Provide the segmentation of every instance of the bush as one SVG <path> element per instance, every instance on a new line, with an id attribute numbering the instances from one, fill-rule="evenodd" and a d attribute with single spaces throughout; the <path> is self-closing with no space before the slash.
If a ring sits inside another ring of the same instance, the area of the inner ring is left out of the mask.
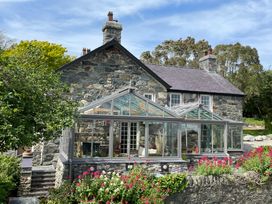
<path id="1" fill-rule="evenodd" d="M 252 171 L 257 172 L 261 176 L 263 180 L 267 180 L 272 174 L 272 147 L 270 146 L 262 146 L 257 148 L 250 151 L 251 152 L 246 153 L 240 158 L 239 159 L 236 164 L 236 168 L 237 168 L 241 167 L 243 170 L 248 171 Z"/>
<path id="2" fill-rule="evenodd" d="M 127 203 L 131 204 L 136 203 L 148 203 L 150 204 L 155 203 L 157 204 L 162 203 L 166 196 L 176 192 L 182 191 L 187 186 L 186 177 L 184 174 L 171 174 L 158 178 L 156 178 L 150 174 L 144 169 L 135 165 L 133 169 L 125 174 L 121 175 L 115 172 L 101 172 L 97 171 L 93 172 L 91 168 L 78 177 L 73 183 L 66 182 L 58 189 L 51 191 L 47 203 L 51 204 L 72 203 L 120 203 L 124 204 Z"/>
<path id="3" fill-rule="evenodd" d="M 211 160 L 210 160 L 206 157 L 202 157 L 198 162 L 198 164 L 195 170 L 195 173 L 198 175 L 203 175 L 205 176 L 212 175 L 216 176 L 224 174 L 231 174 L 233 171 L 232 164 L 232 160 L 229 158 L 219 159 L 215 157 Z"/>
<path id="4" fill-rule="evenodd" d="M 183 191 L 187 186 L 188 184 L 186 177 L 186 174 L 180 173 L 176 173 L 172 174 L 168 174 L 164 176 L 158 178 L 157 181 L 157 182 L 160 187 L 162 191 L 167 192 L 169 193 L 167 194 L 172 194 Z"/>
<path id="5" fill-rule="evenodd" d="M 40 203 L 55 204 L 70 204 L 77 203 L 75 199 L 74 194 L 75 188 L 74 183 L 69 180 L 65 180 L 60 187 L 55 189 L 50 189 L 48 199 L 48 201 L 44 200 Z"/>
<path id="6" fill-rule="evenodd" d="M 15 190 L 18 184 L 20 171 L 19 165 L 20 163 L 19 159 L 15 157 L 5 155 L 0 153 L 0 203 L 5 203 L 12 190 Z"/>

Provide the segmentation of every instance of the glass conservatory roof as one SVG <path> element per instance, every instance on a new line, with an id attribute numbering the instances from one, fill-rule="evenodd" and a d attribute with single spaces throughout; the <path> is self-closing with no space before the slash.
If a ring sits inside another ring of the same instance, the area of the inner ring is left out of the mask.
<path id="1" fill-rule="evenodd" d="M 180 117 L 185 119 L 206 120 L 210 120 L 223 121 L 224 119 L 203 107 L 203 105 L 198 103 L 193 103 L 195 104 L 188 104 L 179 106 L 175 106 L 170 109 L 173 112 Z"/>
<path id="2" fill-rule="evenodd" d="M 98 100 L 86 105 L 86 106 L 79 108 L 79 112 L 83 115 L 109 115 L 130 116 L 154 117 L 161 117 L 174 118 L 178 117 L 174 113 L 167 109 L 162 107 L 150 100 L 136 93 L 134 89 L 130 87 L 122 90 L 111 95 Z"/>

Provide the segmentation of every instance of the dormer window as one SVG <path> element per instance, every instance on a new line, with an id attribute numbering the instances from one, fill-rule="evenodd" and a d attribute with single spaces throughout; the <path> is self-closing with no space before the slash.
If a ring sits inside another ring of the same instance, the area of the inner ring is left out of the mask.
<path id="1" fill-rule="evenodd" d="M 144 96 L 145 97 L 154 102 L 155 102 L 155 98 L 154 94 L 150 93 L 145 93 Z"/>
<path id="2" fill-rule="evenodd" d="M 181 105 L 182 101 L 182 95 L 178 93 L 171 93 L 170 96 L 170 107 L 177 106 L 177 105 Z"/>

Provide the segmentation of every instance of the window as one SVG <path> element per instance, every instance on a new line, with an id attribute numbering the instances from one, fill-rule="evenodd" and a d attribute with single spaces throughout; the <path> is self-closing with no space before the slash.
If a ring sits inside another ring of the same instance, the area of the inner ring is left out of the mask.
<path id="1" fill-rule="evenodd" d="M 172 93 L 171 95 L 170 93 L 170 107 L 176 106 L 181 104 L 181 94 L 176 94 Z"/>
<path id="2" fill-rule="evenodd" d="M 203 106 L 209 110 L 211 110 L 211 96 L 207 95 L 201 95 L 200 101 L 201 100 L 200 102 Z"/>
<path id="3" fill-rule="evenodd" d="M 145 97 L 154 102 L 155 102 L 155 98 L 154 94 L 150 93 L 145 93 L 144 96 Z"/>

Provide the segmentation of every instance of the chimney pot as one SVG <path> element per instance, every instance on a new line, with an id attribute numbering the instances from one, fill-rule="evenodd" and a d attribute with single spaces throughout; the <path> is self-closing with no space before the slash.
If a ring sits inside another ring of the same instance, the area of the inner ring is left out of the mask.
<path id="1" fill-rule="evenodd" d="M 108 13 L 108 21 L 113 21 L 113 13 L 114 12 L 110 11 Z"/>
<path id="2" fill-rule="evenodd" d="M 211 55 L 213 51 L 211 47 L 208 49 L 208 54 Z"/>
<path id="3" fill-rule="evenodd" d="M 82 55 L 88 54 L 87 53 L 87 48 L 83 48 L 82 51 Z"/>

